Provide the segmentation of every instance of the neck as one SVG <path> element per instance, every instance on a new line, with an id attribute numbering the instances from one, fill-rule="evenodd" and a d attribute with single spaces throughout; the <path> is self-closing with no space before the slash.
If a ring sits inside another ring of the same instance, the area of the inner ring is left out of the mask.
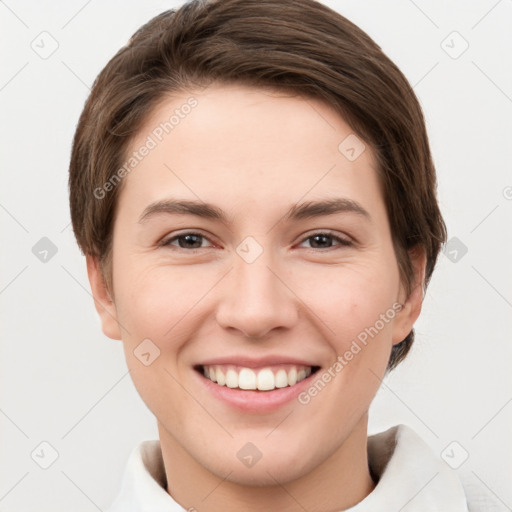
<path id="1" fill-rule="evenodd" d="M 215 474 L 198 463 L 165 429 L 159 422 L 158 426 L 162 451 L 168 486 L 167 491 L 183 508 L 205 512 L 227 512 L 243 510 L 249 512 L 261 512 L 271 510 L 279 510 L 285 512 L 317 512 L 329 510 L 341 511 L 351 507 L 363 500 L 376 487 L 369 472 L 367 453 L 367 415 L 364 415 L 344 442 L 339 448 L 308 473 L 292 481 L 281 482 L 278 475 L 273 475 L 273 483 L 269 485 L 244 485 L 231 481 L 228 476 Z"/>

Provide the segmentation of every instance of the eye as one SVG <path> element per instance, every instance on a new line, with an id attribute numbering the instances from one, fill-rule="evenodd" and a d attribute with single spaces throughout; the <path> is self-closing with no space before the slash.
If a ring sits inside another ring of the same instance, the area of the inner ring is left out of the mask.
<path id="1" fill-rule="evenodd" d="M 175 236 L 166 240 L 161 243 L 162 246 L 172 246 L 172 248 L 182 249 L 187 250 L 194 251 L 192 250 L 203 248 L 202 242 L 205 240 L 209 240 L 205 236 L 199 233 L 193 232 L 187 232 Z M 178 245 L 177 245 L 173 242 L 178 242 Z"/>
<path id="2" fill-rule="evenodd" d="M 210 241 L 203 235 L 196 232 L 186 232 L 174 236 L 164 241 L 159 245 L 178 249 L 188 250 L 189 253 L 209 246 L 202 245 L 204 241 Z M 353 242 L 349 240 L 333 234 L 329 232 L 316 232 L 303 239 L 302 244 L 309 241 L 312 249 L 329 249 L 338 246 L 352 246 Z M 333 244 L 334 240 L 338 244 Z"/>
<path id="3" fill-rule="evenodd" d="M 316 249 L 328 249 L 333 247 L 332 240 L 338 242 L 338 245 L 345 246 L 351 246 L 353 245 L 352 241 L 335 235 L 329 232 L 319 232 L 310 235 L 304 239 L 302 243 L 308 241 L 312 241 L 311 248 Z"/>

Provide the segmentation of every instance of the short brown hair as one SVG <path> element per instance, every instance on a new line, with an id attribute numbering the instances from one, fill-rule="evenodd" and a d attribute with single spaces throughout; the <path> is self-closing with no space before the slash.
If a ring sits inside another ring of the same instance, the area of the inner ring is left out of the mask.
<path id="1" fill-rule="evenodd" d="M 337 110 L 358 136 L 373 148 L 377 157 L 379 178 L 382 188 L 401 277 L 409 293 L 415 276 L 408 250 L 416 246 L 424 248 L 427 259 L 424 286 L 425 291 L 434 268 L 441 245 L 446 241 L 446 229 L 436 198 L 436 178 L 421 107 L 408 81 L 396 66 L 367 34 L 337 12 L 314 0 L 192 0 L 178 9 L 163 12 L 142 26 L 108 63 L 96 79 L 79 120 L 73 143 L 69 172 L 71 218 L 77 242 L 83 253 L 98 256 L 108 288 L 111 288 L 112 234 L 117 199 L 121 186 L 113 188 L 99 200 L 95 192 L 111 179 L 124 161 L 130 143 L 159 102 L 175 93 L 219 83 L 233 83 L 286 91 L 323 100 Z M 388 370 L 393 369 L 409 352 L 415 335 L 412 329 L 408 336 L 392 349 Z"/>

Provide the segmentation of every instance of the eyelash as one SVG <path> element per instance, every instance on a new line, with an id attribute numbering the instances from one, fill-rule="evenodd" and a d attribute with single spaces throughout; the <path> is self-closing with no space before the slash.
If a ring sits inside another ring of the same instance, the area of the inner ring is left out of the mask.
<path id="1" fill-rule="evenodd" d="M 161 243 L 160 245 L 166 247 L 170 247 L 174 250 L 183 251 L 193 253 L 202 249 L 204 247 L 188 249 L 171 245 L 171 243 L 175 241 L 190 235 L 195 235 L 207 240 L 210 241 L 206 236 L 196 232 L 190 231 L 175 236 Z M 348 247 L 353 246 L 353 242 L 347 239 L 339 237 L 328 231 L 320 231 L 311 234 L 303 239 L 300 243 L 302 243 L 317 236 L 325 236 L 331 238 L 339 243 L 339 246 L 344 247 Z M 328 247 L 323 249 L 310 248 L 309 250 L 325 252 L 326 250 L 333 249 L 333 247 Z"/>

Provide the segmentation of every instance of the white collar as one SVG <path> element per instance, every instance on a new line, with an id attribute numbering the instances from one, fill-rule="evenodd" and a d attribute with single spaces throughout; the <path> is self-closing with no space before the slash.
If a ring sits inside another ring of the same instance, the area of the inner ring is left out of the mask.
<path id="1" fill-rule="evenodd" d="M 449 468 L 411 428 L 405 425 L 397 425 L 383 432 L 368 437 L 368 451 L 369 463 L 373 473 L 379 480 L 373 491 L 358 504 L 346 511 L 349 512 L 402 511 L 427 512 L 439 511 L 448 512 L 467 512 L 467 506 L 463 488 L 455 472 Z M 183 512 L 183 508 L 166 492 L 166 478 L 159 440 L 141 442 L 132 452 L 125 470 L 120 491 L 116 499 L 107 512 Z"/>

